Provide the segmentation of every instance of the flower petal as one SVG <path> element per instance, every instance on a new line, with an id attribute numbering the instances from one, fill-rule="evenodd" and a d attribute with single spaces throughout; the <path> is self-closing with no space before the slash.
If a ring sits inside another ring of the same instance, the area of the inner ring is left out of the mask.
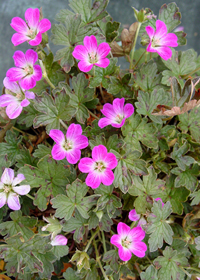
<path id="1" fill-rule="evenodd" d="M 101 129 L 104 128 L 104 127 L 112 124 L 112 120 L 109 119 L 105 117 L 106 118 L 102 118 L 98 121 L 98 125 Z"/>
<path id="2" fill-rule="evenodd" d="M 65 158 L 67 154 L 65 149 L 60 146 L 61 145 L 55 144 L 51 152 L 53 159 L 57 160 L 61 160 Z"/>
<path id="3" fill-rule="evenodd" d="M 33 28 L 35 30 L 38 26 L 40 16 L 40 12 L 38 8 L 33 9 L 31 8 L 30 8 L 26 10 L 25 14 L 25 18 L 28 24 L 31 29 Z"/>
<path id="4" fill-rule="evenodd" d="M 123 126 L 125 122 L 125 117 L 121 122 L 120 124 L 116 122 L 113 122 L 111 125 L 114 127 L 119 128 Z"/>
<path id="5" fill-rule="evenodd" d="M 120 259 L 124 261 L 129 261 L 131 259 L 132 255 L 130 250 L 122 246 L 121 246 L 118 251 Z"/>
<path id="6" fill-rule="evenodd" d="M 10 193 L 9 193 L 7 201 L 8 205 L 9 208 L 13 210 L 19 210 L 21 208 L 18 195 L 12 192 Z"/>
<path id="7" fill-rule="evenodd" d="M 57 129 L 51 129 L 49 135 L 56 143 L 61 145 L 64 144 L 65 140 L 65 136 L 64 136 L 63 132 Z"/>
<path id="8" fill-rule="evenodd" d="M 93 35 L 89 36 L 86 36 L 83 41 L 84 43 L 84 45 L 90 54 L 92 52 L 96 53 L 97 49 L 97 41 L 95 36 Z"/>
<path id="9" fill-rule="evenodd" d="M 73 50 L 72 54 L 76 59 L 83 60 L 88 58 L 88 52 L 85 46 L 79 45 L 78 45 L 74 48 L 74 52 Z"/>
<path id="10" fill-rule="evenodd" d="M 13 190 L 17 193 L 21 195 L 25 195 L 30 192 L 30 185 L 20 185 L 22 186 L 13 187 Z"/>
<path id="11" fill-rule="evenodd" d="M 14 61 L 15 65 L 16 66 L 22 68 L 26 67 L 27 65 L 27 63 L 25 55 L 22 51 L 16 51 L 13 56 Z"/>
<path id="12" fill-rule="evenodd" d="M 118 99 L 120 98 L 115 98 L 113 101 L 113 109 L 116 115 L 122 115 L 123 117 L 124 113 L 124 104 L 125 100 L 124 98 Z"/>
<path id="13" fill-rule="evenodd" d="M 87 147 L 89 143 L 88 140 L 89 139 L 85 136 L 83 135 L 81 135 L 79 136 L 74 139 L 74 148 L 81 149 L 83 149 Z"/>
<path id="14" fill-rule="evenodd" d="M 47 19 L 43 18 L 45 19 L 43 19 L 40 21 L 38 26 L 37 29 L 40 33 L 43 33 L 47 31 L 51 28 L 51 22 Z"/>
<path id="15" fill-rule="evenodd" d="M 155 48 L 153 47 L 152 46 L 151 42 L 147 47 L 146 51 L 149 52 L 157 52 L 156 48 L 157 50 L 156 46 Z"/>
<path id="16" fill-rule="evenodd" d="M 97 173 L 93 172 L 92 172 L 88 174 L 85 181 L 86 185 L 89 186 L 94 189 L 98 188 L 101 183 L 101 181 L 100 177 Z"/>
<path id="17" fill-rule="evenodd" d="M 51 242 L 51 245 L 54 246 L 62 245 L 65 246 L 67 244 L 68 240 L 65 236 L 61 235 L 57 235 Z"/>
<path id="18" fill-rule="evenodd" d="M 3 81 L 3 83 L 5 87 L 6 88 L 12 92 L 15 93 L 21 93 L 19 86 L 16 82 L 10 81 L 8 77 L 5 77 Z"/>
<path id="19" fill-rule="evenodd" d="M 68 151 L 66 151 L 66 155 L 67 161 L 71 164 L 76 164 L 79 160 L 81 156 L 81 152 L 80 149 L 73 148 L 75 149 Z"/>
<path id="20" fill-rule="evenodd" d="M 11 43 L 12 42 L 14 46 L 16 46 L 23 43 L 24 42 L 29 40 L 30 38 L 27 36 L 23 34 L 15 33 L 14 33 L 11 39 Z"/>
<path id="21" fill-rule="evenodd" d="M 112 153 L 107 153 L 106 157 L 104 159 L 105 164 L 106 162 L 106 167 L 110 169 L 113 169 L 117 166 L 118 162 L 115 155 Z"/>
<path id="22" fill-rule="evenodd" d="M 115 178 L 113 173 L 110 169 L 106 169 L 102 174 L 101 172 L 101 180 L 104 185 L 109 186 L 113 183 L 114 179 Z"/>
<path id="23" fill-rule="evenodd" d="M 128 216 L 131 221 L 138 221 L 140 219 L 140 215 L 138 214 L 137 213 L 135 209 L 134 209 L 130 211 Z"/>
<path id="24" fill-rule="evenodd" d="M 155 33 L 155 29 L 154 31 L 153 27 L 149 26 L 145 26 L 147 27 L 145 28 L 147 33 L 151 40 L 153 39 Z"/>
<path id="25" fill-rule="evenodd" d="M 21 113 L 23 108 L 20 103 L 21 102 L 15 102 L 11 103 L 7 106 L 6 111 L 6 113 L 10 119 L 14 119 L 18 117 Z"/>
<path id="26" fill-rule="evenodd" d="M 154 200 L 156 201 L 161 201 L 162 205 L 163 208 L 164 204 L 161 198 L 160 199 L 159 197 Z"/>
<path id="27" fill-rule="evenodd" d="M 121 239 L 119 235 L 116 234 L 112 236 L 110 240 L 111 244 L 112 244 L 119 248 L 121 245 L 122 247 L 121 243 Z"/>
<path id="28" fill-rule="evenodd" d="M 134 108 L 132 104 L 129 103 L 125 105 L 124 108 L 124 114 L 125 118 L 127 118 L 131 116 L 134 112 Z"/>
<path id="29" fill-rule="evenodd" d="M 116 116 L 116 114 L 113 108 L 113 105 L 112 105 L 108 103 L 106 103 L 103 107 L 103 109 L 101 111 L 103 115 L 104 115 L 109 119 L 114 120 Z"/>
<path id="30" fill-rule="evenodd" d="M 26 35 L 28 33 L 29 29 L 25 21 L 19 17 L 15 17 L 11 20 L 11 24 L 10 24 L 13 29 L 19 33 L 24 34 L 22 35 Z"/>
<path id="31" fill-rule="evenodd" d="M 88 72 L 92 69 L 93 65 L 94 64 L 89 63 L 89 61 L 85 59 L 86 60 L 81 60 L 78 64 L 79 69 L 83 72 Z"/>
<path id="32" fill-rule="evenodd" d="M 102 58 L 100 59 L 99 59 L 97 63 L 95 63 L 93 64 L 99 67 L 105 68 L 109 65 L 110 61 L 108 58 Z"/>
<path id="33" fill-rule="evenodd" d="M 107 152 L 107 148 L 103 145 L 97 145 L 99 146 L 95 146 L 92 151 L 92 157 L 95 161 L 104 160 L 105 156 L 106 158 Z"/>
<path id="34" fill-rule="evenodd" d="M 121 238 L 123 239 L 127 237 L 130 231 L 130 227 L 125 224 L 126 223 L 121 222 L 119 223 L 118 223 L 117 227 L 117 231 Z"/>
<path id="35" fill-rule="evenodd" d="M 87 158 L 82 158 L 79 163 L 78 166 L 79 170 L 84 173 L 88 173 L 93 171 L 94 169 L 93 167 L 95 163 L 91 158 L 89 158 L 85 157 Z"/>
<path id="36" fill-rule="evenodd" d="M 26 107 L 31 103 L 26 99 L 25 99 L 21 102 L 20 106 L 21 104 L 21 107 Z"/>
<path id="37" fill-rule="evenodd" d="M 2 192 L 0 194 L 0 208 L 4 206 L 5 205 L 7 200 L 7 196 L 6 193 Z"/>
<path id="38" fill-rule="evenodd" d="M 172 54 L 172 50 L 168 47 L 158 47 L 157 46 L 156 51 L 161 57 L 162 58 L 165 60 L 167 60 L 171 58 Z"/>
<path id="39" fill-rule="evenodd" d="M 167 34 L 167 27 L 163 21 L 159 20 L 157 20 L 156 23 L 156 31 L 154 37 L 155 35 L 155 40 L 156 38 L 160 39 Z"/>
<path id="40" fill-rule="evenodd" d="M 17 177 L 15 177 L 12 183 L 12 186 L 15 186 L 20 183 L 24 180 L 25 180 L 25 176 L 22 174 L 18 174 Z"/>
<path id="41" fill-rule="evenodd" d="M 173 33 L 168 33 L 167 35 L 160 40 L 160 44 L 163 46 L 176 47 L 178 46 L 177 40 L 178 42 L 178 37 Z"/>
<path id="42" fill-rule="evenodd" d="M 13 181 L 14 177 L 14 170 L 10 168 L 5 168 L 5 169 L 1 177 L 1 182 L 8 185 L 11 185 Z"/>
<path id="43" fill-rule="evenodd" d="M 35 95 L 34 92 L 26 91 L 25 92 L 25 97 L 28 99 L 35 99 Z"/>
<path id="44" fill-rule="evenodd" d="M 73 141 L 74 139 L 82 134 L 82 130 L 81 125 L 77 124 L 70 124 L 69 128 L 67 130 L 66 137 L 68 140 L 72 140 Z"/>
<path id="45" fill-rule="evenodd" d="M 23 69 L 15 67 L 10 68 L 7 72 L 6 75 L 12 83 L 12 81 L 18 81 L 22 79 L 25 75 L 25 71 L 24 73 Z"/>
<path id="46" fill-rule="evenodd" d="M 30 39 L 28 43 L 32 46 L 36 46 L 40 44 L 42 40 L 42 34 L 39 32 L 35 37 L 35 38 L 31 40 Z"/>
<path id="47" fill-rule="evenodd" d="M 42 70 L 40 66 L 38 65 L 34 65 L 33 68 L 33 78 L 37 81 L 38 81 L 42 79 Z"/>
<path id="48" fill-rule="evenodd" d="M 4 94 L 0 96 L 0 107 L 4 107 L 9 105 L 10 103 L 14 103 L 18 102 L 17 98 L 12 95 L 8 94 Z"/>
<path id="49" fill-rule="evenodd" d="M 29 75 L 25 77 L 21 80 L 21 85 L 24 89 L 28 90 L 35 87 L 36 85 L 36 81 L 33 76 L 34 75 Z"/>
<path id="50" fill-rule="evenodd" d="M 128 235 L 129 239 L 133 241 L 140 241 L 144 239 L 145 235 L 145 231 L 141 229 L 143 228 L 140 227 L 136 227 L 132 229 L 131 229 Z"/>
<path id="51" fill-rule="evenodd" d="M 96 51 L 99 58 L 102 59 L 100 58 L 105 58 L 109 53 L 111 50 L 111 49 L 108 43 L 104 42 L 98 45 L 100 46 L 97 47 L 97 51 Z"/>
<path id="52" fill-rule="evenodd" d="M 30 49 L 26 51 L 25 56 L 27 63 L 29 63 L 31 65 L 36 64 L 34 63 L 38 60 L 38 56 L 37 52 L 34 51 Z"/>
<path id="53" fill-rule="evenodd" d="M 144 257 L 145 255 L 145 253 L 147 249 L 147 245 L 143 242 L 133 242 L 130 246 L 129 248 L 133 254 L 140 258 Z"/>

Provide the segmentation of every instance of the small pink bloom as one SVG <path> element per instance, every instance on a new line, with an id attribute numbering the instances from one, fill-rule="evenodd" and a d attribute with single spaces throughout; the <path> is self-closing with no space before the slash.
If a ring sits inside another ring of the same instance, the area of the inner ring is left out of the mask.
<path id="1" fill-rule="evenodd" d="M 142 216 L 138 222 L 137 227 L 142 227 L 142 226 L 147 224 L 147 223 L 144 217 L 143 218 Z"/>
<path id="2" fill-rule="evenodd" d="M 115 245 L 119 250 L 118 249 L 119 256 L 122 261 L 127 261 L 131 259 L 132 255 L 132 253 L 138 257 L 141 258 L 145 256 L 145 253 L 147 249 L 146 243 L 140 241 L 143 240 L 145 236 L 145 232 L 143 231 L 141 227 L 136 227 L 132 229 L 124 223 L 120 222 L 117 227 L 117 230 L 118 234 L 112 236 L 111 239 L 111 244 Z"/>
<path id="3" fill-rule="evenodd" d="M 88 144 L 88 140 L 86 136 L 82 135 L 82 129 L 80 125 L 78 124 L 71 124 L 68 129 L 65 137 L 62 131 L 55 129 L 50 130 L 50 134 L 49 135 L 56 143 L 53 148 L 52 151 L 52 157 L 56 160 L 61 160 L 65 158 L 66 156 L 67 161 L 72 164 L 76 164 L 80 158 L 81 156 L 81 149 L 87 148 Z"/>
<path id="4" fill-rule="evenodd" d="M 65 246 L 67 244 L 68 240 L 65 236 L 61 235 L 58 235 L 54 238 L 53 239 L 51 242 L 51 245 L 54 246 Z"/>
<path id="5" fill-rule="evenodd" d="M 30 8 L 26 10 L 25 14 L 25 18 L 26 22 L 22 19 L 18 17 L 14 17 L 11 22 L 11 27 L 18 33 L 13 34 L 13 35 L 11 40 L 15 47 L 16 46 L 26 41 L 32 46 L 35 46 L 40 44 L 42 40 L 42 33 L 46 32 L 47 31 L 51 28 L 51 23 L 48 19 L 44 19 L 40 20 L 40 13 L 39 9 L 35 8 L 35 9 Z"/>
<path id="6" fill-rule="evenodd" d="M 38 56 L 37 52 L 33 51 L 34 50 L 28 49 L 25 54 L 21 51 L 17 51 L 15 52 L 13 57 L 14 61 L 16 67 L 12 67 L 7 71 L 6 75 L 12 83 L 13 82 L 20 81 L 20 84 L 23 89 L 27 90 L 32 88 L 35 87 L 37 81 L 41 80 L 42 76 L 42 71 L 40 66 L 38 65 L 34 65 L 37 60 L 38 60 Z"/>
<path id="7" fill-rule="evenodd" d="M 152 28 L 154 27 L 148 26 L 146 27 L 146 31 L 148 35 L 150 38 L 150 42 L 147 48 L 147 52 L 157 52 L 164 60 L 168 60 L 172 55 L 172 50 L 168 47 L 176 47 L 178 46 L 177 39 L 178 41 L 178 37 L 173 33 L 167 33 L 167 28 L 164 22 L 160 20 L 157 20 L 156 23 L 156 31 Z"/>
<path id="8" fill-rule="evenodd" d="M 8 77 L 5 77 L 3 82 L 6 89 L 6 94 L 1 95 L 0 98 L 0 107 L 7 107 L 6 109 L 6 113 L 10 119 L 14 119 L 18 117 L 21 113 L 23 108 L 24 107 L 28 106 L 30 103 L 28 99 L 34 99 L 36 95 L 32 92 L 24 90 L 20 85 L 15 82 L 11 82 Z"/>
<path id="9" fill-rule="evenodd" d="M 138 214 L 137 213 L 135 209 L 134 209 L 129 212 L 129 216 L 128 216 L 131 221 L 138 221 L 140 219 L 140 215 Z"/>
<path id="10" fill-rule="evenodd" d="M 118 99 L 120 98 L 117 98 L 113 100 L 113 105 L 107 103 L 104 105 L 102 111 L 101 109 L 102 114 L 106 116 L 105 118 L 101 118 L 98 123 L 98 124 L 100 128 L 104 128 L 105 126 L 110 125 L 114 127 L 119 128 L 123 126 L 125 122 L 126 118 L 130 117 L 134 112 L 134 108 L 132 104 L 129 103 L 124 106 L 125 99 L 124 98 Z"/>
<path id="11" fill-rule="evenodd" d="M 114 175 L 112 171 L 110 171 L 116 167 L 118 163 L 116 157 L 113 153 L 107 153 L 107 150 L 105 146 L 101 145 L 97 146 L 95 146 L 92 151 L 92 159 L 90 158 L 85 158 L 81 159 L 78 165 L 79 170 L 84 173 L 89 173 L 85 181 L 87 185 L 94 189 L 100 187 L 98 186 L 102 183 L 107 186 L 111 185 L 113 183 L 114 179 Z"/>
<path id="12" fill-rule="evenodd" d="M 109 64 L 109 59 L 105 57 L 109 54 L 109 53 L 111 49 L 110 48 L 109 44 L 105 42 L 102 43 L 97 46 L 97 41 L 94 35 L 90 35 L 92 36 L 86 36 L 84 39 L 84 46 L 82 45 L 77 45 L 72 53 L 73 56 L 80 61 L 78 64 L 79 69 L 84 72 L 88 72 L 92 69 L 93 65 L 95 65 L 99 67 L 106 68 Z"/>
<path id="13" fill-rule="evenodd" d="M 155 201 L 161 201 L 162 205 L 163 208 L 164 204 L 161 198 L 156 198 Z"/>
<path id="14" fill-rule="evenodd" d="M 176 32 L 184 31 L 184 26 L 180 26 L 176 28 L 175 27 L 174 32 Z"/>
<path id="15" fill-rule="evenodd" d="M 14 179 L 14 170 L 7 168 L 6 167 L 1 177 L 0 186 L 0 208 L 4 206 L 7 202 L 9 208 L 13 210 L 19 210 L 20 208 L 19 195 L 26 195 L 30 190 L 30 185 L 25 185 L 15 186 L 22 182 L 25 178 L 23 174 L 19 174 Z"/>

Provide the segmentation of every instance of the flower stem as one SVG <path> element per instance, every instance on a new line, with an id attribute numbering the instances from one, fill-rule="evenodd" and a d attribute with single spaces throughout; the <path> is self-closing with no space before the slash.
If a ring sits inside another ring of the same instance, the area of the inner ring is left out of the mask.
<path id="1" fill-rule="evenodd" d="M 44 78 L 50 86 L 51 88 L 55 89 L 55 87 L 49 79 L 47 75 L 45 67 L 42 61 L 43 60 L 39 60 L 40 65 L 42 70 L 43 76 Z"/>
<path id="2" fill-rule="evenodd" d="M 96 260 L 100 268 L 105 280 L 109 280 L 106 274 L 105 273 L 105 272 L 100 261 L 100 257 L 98 252 L 97 247 L 95 240 L 93 240 L 93 242 L 95 249 L 96 256 Z"/>
<path id="3" fill-rule="evenodd" d="M 88 113 L 94 117 L 95 119 L 99 120 L 99 118 L 88 109 Z"/>
<path id="4" fill-rule="evenodd" d="M 186 79 L 193 74 L 200 70 L 200 67 L 197 68 L 188 74 L 186 75 L 182 75 L 181 77 L 185 79 Z"/>
<path id="5" fill-rule="evenodd" d="M 102 84 L 100 84 L 100 88 L 99 86 L 100 90 L 101 96 L 105 105 L 106 101 L 104 97 L 102 88 Z"/>
<path id="6" fill-rule="evenodd" d="M 107 251 L 105 240 L 105 236 L 103 231 L 101 232 L 102 234 L 102 239 L 104 251 L 105 254 Z"/>
<path id="7" fill-rule="evenodd" d="M 84 252 L 88 252 L 86 251 L 88 250 L 90 245 L 92 241 L 98 233 L 100 229 L 98 228 L 92 235 L 84 251 Z"/>
<path id="8" fill-rule="evenodd" d="M 142 58 L 145 53 L 146 53 L 146 49 L 145 49 L 141 56 L 140 56 L 138 60 L 133 67 L 133 71 L 134 70 Z"/>
<path id="9" fill-rule="evenodd" d="M 50 86 L 51 88 L 55 89 L 55 87 L 49 79 L 47 75 L 43 74 L 44 79 L 45 79 Z"/>
<path id="10" fill-rule="evenodd" d="M 185 269 L 193 270 L 200 273 L 200 269 L 193 267 L 182 267 Z"/>
<path id="11" fill-rule="evenodd" d="M 68 127 L 60 118 L 59 121 L 66 130 L 68 129 Z"/>
<path id="12" fill-rule="evenodd" d="M 33 200 L 34 200 L 34 197 L 29 194 L 26 194 L 26 196 Z"/>
<path id="13" fill-rule="evenodd" d="M 141 25 L 140 21 L 139 23 L 138 21 L 138 25 L 134 40 L 133 46 L 131 54 L 131 58 L 129 59 L 131 60 L 129 69 L 132 69 L 133 64 L 133 60 L 135 49 L 137 39 Z"/>

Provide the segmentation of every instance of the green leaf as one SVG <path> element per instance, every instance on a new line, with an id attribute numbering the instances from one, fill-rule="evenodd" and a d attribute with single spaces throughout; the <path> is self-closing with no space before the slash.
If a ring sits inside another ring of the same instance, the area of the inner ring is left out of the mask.
<path id="1" fill-rule="evenodd" d="M 185 274 L 181 268 L 179 267 L 182 266 L 187 266 L 188 262 L 187 259 L 183 253 L 177 253 L 177 251 L 169 247 L 166 247 L 162 254 L 165 256 L 161 256 L 157 257 L 154 261 L 154 265 L 155 263 L 156 267 L 160 267 L 158 274 L 158 279 L 169 280 L 180 280 L 184 279 L 185 275 Z"/>
<path id="2" fill-rule="evenodd" d="M 30 164 L 28 165 L 36 166 L 37 160 L 32 157 L 29 151 L 29 150 L 26 149 L 26 148 L 22 148 L 24 149 L 21 149 L 21 154 L 19 154 L 16 156 L 16 160 L 17 160 L 16 166 L 19 168 L 23 167 L 26 164 Z"/>
<path id="3" fill-rule="evenodd" d="M 177 3 L 172 2 L 167 5 L 165 4 L 161 6 L 159 13 L 159 19 L 165 23 L 167 27 L 168 32 L 170 32 L 181 23 L 180 18 L 181 20 L 181 12 L 180 14 L 179 9 L 176 4 Z"/>
<path id="4" fill-rule="evenodd" d="M 103 261 L 110 264 L 110 268 L 116 273 L 118 272 L 119 268 L 119 262 L 118 264 L 119 257 L 118 252 L 115 250 L 110 250 L 106 252 L 103 256 Z"/>
<path id="5" fill-rule="evenodd" d="M 70 247 L 61 245 L 59 246 L 58 244 L 57 246 L 53 246 L 52 249 L 53 254 L 55 255 L 58 260 L 62 257 L 68 255 L 69 249 L 69 248 Z"/>
<path id="6" fill-rule="evenodd" d="M 193 198 L 192 202 L 191 203 L 192 207 L 194 205 L 198 205 L 200 202 L 200 190 L 199 190 L 195 192 L 194 192 L 190 195 L 192 199 Z"/>
<path id="7" fill-rule="evenodd" d="M 35 256 L 42 262 L 43 266 L 43 271 L 39 273 L 41 279 L 50 279 L 52 275 L 53 270 L 54 272 L 54 268 L 53 263 L 55 262 L 56 258 L 56 256 L 51 252 L 46 252 L 45 254 L 35 253 Z"/>
<path id="8" fill-rule="evenodd" d="M 121 80 L 113 76 L 111 76 L 110 79 L 110 83 L 108 84 L 107 91 L 111 94 L 115 95 L 120 94 L 117 96 L 128 98 L 133 98 L 134 93 L 133 92 L 128 84 L 124 84 Z"/>
<path id="9" fill-rule="evenodd" d="M 37 116 L 38 112 L 34 107 L 32 103 L 29 106 L 25 107 L 20 115 L 17 119 L 17 123 L 21 124 L 26 126 L 27 128 L 32 126 L 33 125 L 33 121 L 36 116 Z M 43 89 L 43 91 L 46 90 L 47 86 L 46 84 L 45 89 Z M 36 93 L 33 88 L 32 91 L 34 91 Z"/>
<path id="10" fill-rule="evenodd" d="M 147 271 L 140 273 L 141 280 L 158 280 L 157 271 L 154 267 L 155 266 L 151 265 L 145 270 Z"/>
<path id="11" fill-rule="evenodd" d="M 33 154 L 34 157 L 42 158 L 46 156 L 47 155 L 51 155 L 51 148 L 48 147 L 43 144 L 39 144 L 37 147 L 37 148 Z"/>
<path id="12" fill-rule="evenodd" d="M 148 220 L 150 223 L 147 229 L 146 233 L 151 235 L 148 241 L 150 248 L 150 252 L 155 252 L 158 248 L 162 248 L 163 244 L 163 240 L 170 245 L 171 245 L 173 240 L 172 235 L 173 237 L 173 232 L 171 227 L 166 221 L 167 217 L 172 213 L 172 210 L 171 205 L 169 201 L 162 207 L 162 205 L 161 201 L 157 201 L 159 202 L 154 202 L 152 209 L 152 215 L 148 215 Z"/>
<path id="13" fill-rule="evenodd" d="M 118 36 L 118 31 L 120 24 L 120 23 L 115 21 L 113 22 L 109 21 L 108 23 L 107 21 L 106 28 L 106 40 L 109 44 L 110 43 Z"/>
<path id="14" fill-rule="evenodd" d="M 178 37 L 178 41 L 177 42 L 179 46 L 182 46 L 187 44 L 187 39 L 185 38 L 187 34 L 185 32 L 181 31 L 177 32 L 174 32 L 174 34 Z"/>
<path id="15" fill-rule="evenodd" d="M 71 11 L 67 9 L 61 9 L 57 15 L 56 13 L 55 20 L 62 23 L 65 23 L 66 19 L 66 17 L 74 15 L 75 14 Z"/>
<path id="16" fill-rule="evenodd" d="M 196 239 L 195 237 L 195 244 L 197 245 L 196 248 L 198 250 L 200 250 L 200 237 L 199 235 Z"/>
<path id="17" fill-rule="evenodd" d="M 80 277 L 76 275 L 75 271 L 70 267 L 66 270 L 67 271 L 63 273 L 64 278 L 67 280 L 70 280 L 68 279 L 73 280 L 81 280 L 81 278 Z"/>

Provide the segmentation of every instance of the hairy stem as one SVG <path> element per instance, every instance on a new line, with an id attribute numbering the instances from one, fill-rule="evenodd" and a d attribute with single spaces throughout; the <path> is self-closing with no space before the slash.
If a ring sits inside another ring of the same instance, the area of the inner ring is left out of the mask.
<path id="1" fill-rule="evenodd" d="M 92 235 L 84 251 L 87 252 L 87 250 L 88 250 L 90 245 L 92 241 L 98 233 L 100 229 L 98 228 Z"/>
<path id="2" fill-rule="evenodd" d="M 59 121 L 66 130 L 68 129 L 68 127 L 60 118 Z"/>
<path id="3" fill-rule="evenodd" d="M 105 272 L 100 261 L 100 257 L 98 252 L 97 247 L 95 240 L 93 240 L 93 242 L 95 249 L 96 256 L 96 260 L 100 268 L 105 280 L 109 280 L 106 274 L 105 273 Z"/>
<path id="4" fill-rule="evenodd" d="M 131 60 L 129 69 L 132 69 L 133 65 L 133 60 L 135 49 L 136 44 L 137 40 L 137 39 L 141 25 L 140 21 L 139 23 L 138 21 L 138 25 L 134 40 L 133 46 L 131 54 L 131 58 L 129 59 Z"/>

